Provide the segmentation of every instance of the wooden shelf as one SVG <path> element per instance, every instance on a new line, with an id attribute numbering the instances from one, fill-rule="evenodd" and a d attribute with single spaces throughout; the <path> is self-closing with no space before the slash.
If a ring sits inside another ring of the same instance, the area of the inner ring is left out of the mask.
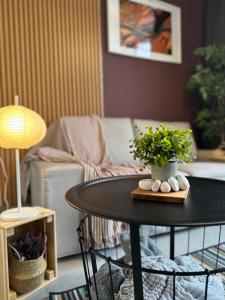
<path id="1" fill-rule="evenodd" d="M 55 280 L 57 276 L 57 264 L 56 241 L 56 229 L 55 212 L 51 210 L 40 207 L 37 207 L 39 214 L 33 218 L 29 220 L 25 221 L 13 222 L 5 222 L 0 220 L 0 271 L 2 275 L 0 282 L 0 300 L 24 300 L 42 288 Z M 9 279 L 8 252 L 8 247 L 7 246 L 9 241 L 19 235 L 32 229 L 35 231 L 42 232 L 47 234 L 47 247 L 46 251 L 45 258 L 47 262 L 47 269 L 45 273 L 45 279 L 39 287 L 28 293 L 21 295 L 17 295 L 16 292 L 10 289 Z"/>
<path id="2" fill-rule="evenodd" d="M 50 280 L 46 280 L 46 279 L 43 281 L 41 285 L 34 290 L 28 293 L 21 295 L 20 295 L 15 298 L 17 300 L 24 300 L 36 293 L 37 291 L 46 286 L 55 280 L 56 280 L 56 277 L 54 277 L 54 278 Z M 10 300 L 14 300 L 12 297 Z"/>

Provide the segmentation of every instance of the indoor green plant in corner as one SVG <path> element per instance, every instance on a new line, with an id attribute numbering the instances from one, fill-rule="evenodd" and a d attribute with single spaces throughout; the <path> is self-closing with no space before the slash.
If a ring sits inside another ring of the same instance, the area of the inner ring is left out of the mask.
<path id="1" fill-rule="evenodd" d="M 41 284 L 44 278 L 44 274 L 47 266 L 47 264 L 44 258 L 44 255 L 46 247 L 46 238 L 41 234 L 36 235 L 32 232 L 28 232 L 23 236 L 8 244 L 11 251 L 9 267 L 9 271 L 10 287 L 18 293 L 23 294 L 29 292 L 33 290 Z"/>
<path id="2" fill-rule="evenodd" d="M 143 162 L 144 166 L 151 166 L 151 180 L 149 180 L 147 185 L 141 188 L 150 189 L 153 191 L 157 191 L 161 190 L 163 192 L 177 191 L 181 189 L 184 190 L 189 187 L 187 180 L 184 176 L 177 176 L 177 162 L 182 162 L 191 163 L 193 158 L 192 149 L 192 139 L 190 138 L 191 130 L 187 130 L 175 129 L 171 126 L 165 126 L 161 124 L 154 130 L 151 126 L 147 126 L 145 132 L 141 132 L 139 137 L 131 141 L 130 147 L 130 151 L 135 160 L 139 159 Z"/>
<path id="3" fill-rule="evenodd" d="M 203 136 L 203 140 L 209 142 L 215 138 L 219 138 L 219 149 L 225 150 L 225 44 L 217 44 L 204 47 L 197 48 L 194 54 L 202 60 L 197 64 L 195 72 L 191 77 L 188 83 L 189 89 L 198 91 L 198 92 L 202 99 L 202 108 L 197 115 L 197 124 L 202 130 Z"/>

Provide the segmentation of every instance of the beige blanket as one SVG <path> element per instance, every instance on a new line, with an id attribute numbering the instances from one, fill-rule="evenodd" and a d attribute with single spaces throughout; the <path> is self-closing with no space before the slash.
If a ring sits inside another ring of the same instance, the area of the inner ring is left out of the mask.
<path id="1" fill-rule="evenodd" d="M 80 117 L 63 117 L 51 125 L 48 130 L 45 138 L 41 143 L 30 150 L 26 155 L 21 166 L 22 174 L 22 189 L 23 199 L 26 200 L 27 192 L 30 182 L 29 162 L 33 160 L 38 160 L 64 162 L 73 162 L 81 164 L 84 168 L 84 181 L 106 177 L 122 175 L 143 174 L 140 170 L 140 166 L 134 165 L 113 165 L 107 151 L 103 132 L 100 120 L 97 116 L 84 116 Z M 92 224 L 93 236 L 96 243 L 96 247 L 100 248 L 104 246 L 110 247 L 118 243 L 118 241 L 122 228 L 122 223 L 113 221 L 101 219 L 96 217 L 92 217 Z M 143 173 L 149 173 L 148 168 Z"/>

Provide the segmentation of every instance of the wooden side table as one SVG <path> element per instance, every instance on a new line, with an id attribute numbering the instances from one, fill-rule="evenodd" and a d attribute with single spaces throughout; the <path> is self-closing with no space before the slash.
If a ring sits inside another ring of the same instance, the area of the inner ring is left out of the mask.
<path id="1" fill-rule="evenodd" d="M 23 300 L 30 296 L 38 290 L 51 282 L 56 279 L 57 273 L 57 264 L 56 241 L 56 229 L 55 212 L 51 210 L 40 207 L 36 207 L 39 211 L 38 215 L 31 219 L 26 221 L 10 222 L 5 222 L 0 220 L 0 272 L 1 276 L 0 283 L 0 299 L 3 300 Z M 8 252 L 8 242 L 14 238 L 29 231 L 32 230 L 35 232 L 41 232 L 47 234 L 47 246 L 45 258 L 47 262 L 47 268 L 45 274 L 45 278 L 41 285 L 32 291 L 26 294 L 18 295 L 15 291 L 10 289 L 9 283 Z"/>
<path id="2" fill-rule="evenodd" d="M 198 151 L 198 153 L 197 160 L 202 161 L 208 161 L 221 162 L 225 163 L 225 156 L 223 151 L 219 150 L 210 150 L 202 149 Z"/>

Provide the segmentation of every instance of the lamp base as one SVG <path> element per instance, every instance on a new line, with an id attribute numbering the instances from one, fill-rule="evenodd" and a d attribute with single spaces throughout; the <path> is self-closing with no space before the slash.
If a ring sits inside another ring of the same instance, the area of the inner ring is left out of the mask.
<path id="1" fill-rule="evenodd" d="M 38 210 L 34 207 L 22 207 L 20 211 L 19 210 L 18 208 L 9 209 L 0 214 L 0 219 L 3 221 L 24 221 L 30 219 L 31 219 L 35 216 L 38 215 Z"/>

